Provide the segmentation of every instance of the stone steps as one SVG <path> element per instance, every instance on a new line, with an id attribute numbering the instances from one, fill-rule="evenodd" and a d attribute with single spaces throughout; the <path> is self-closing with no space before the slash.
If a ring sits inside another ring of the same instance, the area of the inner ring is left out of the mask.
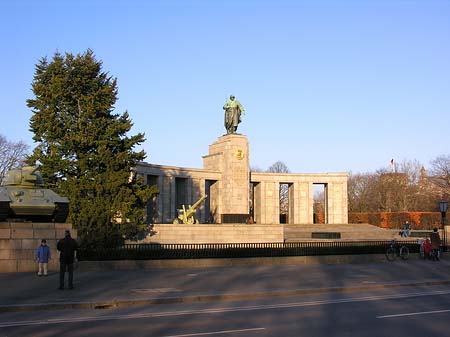
<path id="1" fill-rule="evenodd" d="M 390 240 L 394 239 L 399 240 L 406 240 L 400 237 L 398 228 L 390 230 L 381 228 L 368 224 L 303 224 L 289 224 L 284 226 L 284 234 L 285 242 L 320 240 L 322 241 L 328 237 L 331 239 L 346 240 Z M 419 237 L 412 237 L 406 239 L 417 241 Z"/>
<path id="2" fill-rule="evenodd" d="M 386 230 L 379 227 L 364 223 L 360 224 L 288 224 L 284 225 L 285 230 L 308 231 L 365 231 L 363 230 L 372 231 L 377 231 L 381 232 Z"/>

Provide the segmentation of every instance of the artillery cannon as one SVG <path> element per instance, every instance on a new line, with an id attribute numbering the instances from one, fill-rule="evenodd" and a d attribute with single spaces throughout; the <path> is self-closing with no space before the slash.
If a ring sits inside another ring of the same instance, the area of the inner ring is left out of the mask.
<path id="1" fill-rule="evenodd" d="M 27 166 L 21 168 L 10 170 L 6 175 L 0 187 L 0 221 L 4 221 L 9 218 L 14 219 L 22 219 L 45 222 L 46 221 L 65 222 L 69 211 L 69 201 L 66 197 L 62 197 L 51 190 L 44 187 L 43 178 L 38 169 L 34 167 Z"/>
<path id="2" fill-rule="evenodd" d="M 202 197 L 191 206 L 190 204 L 189 207 L 186 211 L 186 209 L 185 205 L 182 205 L 182 209 L 178 209 L 178 217 L 173 220 L 173 224 L 177 224 L 181 223 L 186 224 L 197 224 L 199 223 L 198 219 L 195 218 L 196 211 L 199 206 L 207 197 L 207 194 Z"/>

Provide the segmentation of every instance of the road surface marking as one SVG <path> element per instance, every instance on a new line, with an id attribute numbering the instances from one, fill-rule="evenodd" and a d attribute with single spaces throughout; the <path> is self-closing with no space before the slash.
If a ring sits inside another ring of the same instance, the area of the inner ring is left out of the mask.
<path id="1" fill-rule="evenodd" d="M 176 335 L 164 336 L 165 337 L 190 337 L 199 336 L 214 335 L 232 333 L 245 332 L 256 331 L 265 330 L 265 328 L 249 328 L 249 329 L 229 330 L 218 331 L 189 334 Z"/>
<path id="2" fill-rule="evenodd" d="M 149 288 L 145 289 L 141 288 L 137 288 L 135 289 L 131 289 L 131 292 L 142 293 L 160 293 L 175 292 L 179 292 L 182 290 L 175 288 Z"/>
<path id="3" fill-rule="evenodd" d="M 211 314 L 248 311 L 264 310 L 286 308 L 304 307 L 326 305 L 331 304 L 350 303 L 374 301 L 407 298 L 430 296 L 450 294 L 450 290 L 437 291 L 418 293 L 409 293 L 388 295 L 368 296 L 352 298 L 347 298 L 331 300 L 327 300 L 278 304 L 261 305 L 238 307 L 228 307 L 212 309 L 185 310 L 177 311 L 160 312 L 133 314 L 94 316 L 63 318 L 43 320 L 16 321 L 0 323 L 0 328 L 9 327 L 24 326 L 41 325 L 95 321 L 120 320 L 146 318 L 165 317 L 204 314 Z"/>
<path id="4" fill-rule="evenodd" d="M 388 318 L 405 317 L 410 316 L 425 315 L 434 314 L 445 313 L 450 312 L 450 309 L 447 309 L 443 310 L 437 310 L 433 311 L 417 312 L 406 313 L 387 315 L 382 316 L 378 316 L 375 318 L 382 319 Z"/>

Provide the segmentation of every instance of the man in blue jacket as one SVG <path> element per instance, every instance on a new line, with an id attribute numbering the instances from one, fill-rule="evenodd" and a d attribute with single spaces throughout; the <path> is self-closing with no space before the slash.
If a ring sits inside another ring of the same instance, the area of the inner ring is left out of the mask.
<path id="1" fill-rule="evenodd" d="M 36 252 L 36 257 L 38 261 L 38 276 L 43 276 L 41 275 L 47 276 L 48 272 L 48 263 L 50 258 L 51 260 L 51 254 L 50 249 L 47 245 L 45 239 L 41 239 L 41 244 L 38 248 Z"/>
<path id="2" fill-rule="evenodd" d="M 76 241 L 72 238 L 69 230 L 66 230 L 64 238 L 58 241 L 57 246 L 57 250 L 60 251 L 60 275 L 59 288 L 60 290 L 64 289 L 64 284 L 65 274 L 66 268 L 69 275 L 68 283 L 69 289 L 74 289 L 73 282 L 73 269 L 75 258 L 76 258 L 75 253 L 78 249 L 78 245 Z"/>

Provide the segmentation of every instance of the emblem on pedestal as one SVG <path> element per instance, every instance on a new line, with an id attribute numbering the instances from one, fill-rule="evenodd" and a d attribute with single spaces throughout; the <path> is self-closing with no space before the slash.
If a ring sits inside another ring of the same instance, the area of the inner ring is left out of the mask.
<path id="1" fill-rule="evenodd" d="M 236 153 L 236 157 L 238 160 L 242 160 L 244 157 L 244 153 L 242 149 L 238 149 Z"/>

